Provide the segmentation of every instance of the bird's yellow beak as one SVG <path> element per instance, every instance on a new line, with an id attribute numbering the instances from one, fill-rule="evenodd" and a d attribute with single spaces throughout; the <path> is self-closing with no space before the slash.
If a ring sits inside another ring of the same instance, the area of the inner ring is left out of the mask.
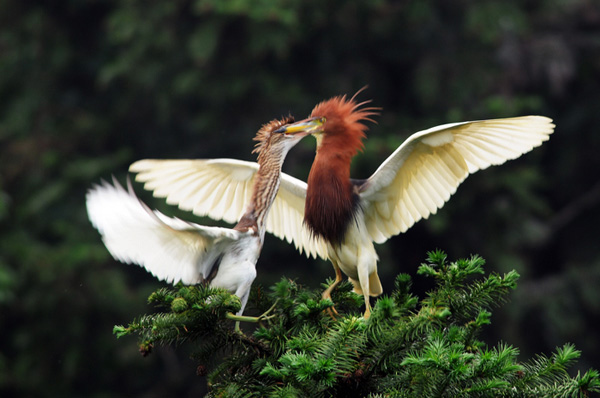
<path id="1" fill-rule="evenodd" d="M 293 123 L 287 125 L 282 127 L 275 131 L 275 133 L 295 134 L 302 133 L 312 134 L 318 132 L 322 131 L 322 128 L 326 120 L 324 117 L 315 117 L 306 119 Z"/>

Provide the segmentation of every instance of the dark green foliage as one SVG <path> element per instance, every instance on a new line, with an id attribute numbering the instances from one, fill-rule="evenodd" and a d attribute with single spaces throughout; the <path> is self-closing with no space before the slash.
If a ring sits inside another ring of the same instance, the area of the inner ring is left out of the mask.
<path id="1" fill-rule="evenodd" d="M 141 317 L 126 328 L 119 326 L 113 331 L 119 336 L 137 335 L 143 354 L 156 344 L 192 342 L 196 348 L 195 358 L 203 368 L 211 368 L 208 378 L 211 397 L 338 397 L 354 396 L 385 397 L 584 397 L 593 392 L 600 392 L 600 377 L 595 369 L 572 377 L 566 372 L 581 354 L 570 344 L 566 344 L 549 357 L 539 355 L 528 361 L 518 361 L 519 349 L 502 343 L 490 347 L 478 338 L 482 328 L 491 323 L 491 310 L 506 300 L 509 292 L 515 288 L 519 275 L 513 271 L 503 275 L 492 274 L 482 277 L 484 260 L 478 256 L 450 263 L 442 251 L 429 252 L 427 263 L 420 266 L 419 273 L 435 279 L 435 286 L 422 301 L 410 293 L 411 278 L 405 274 L 397 276 L 394 293 L 378 299 L 368 320 L 361 317 L 360 304 L 347 281 L 333 295 L 340 315 L 335 321 L 327 312 L 333 303 L 319 298 L 319 292 L 309 290 L 288 279 L 283 279 L 272 287 L 268 294 L 253 294 L 253 302 L 260 311 L 274 304 L 273 316 L 246 334 L 236 333 L 226 315 L 240 307 L 236 297 L 222 290 L 203 287 L 182 287 L 160 290 L 152 294 L 149 301 L 166 311 Z"/>
<path id="2" fill-rule="evenodd" d="M 153 293 L 148 299 L 149 303 L 164 307 L 171 311 L 150 316 L 143 316 L 127 328 L 116 326 L 113 331 L 118 337 L 133 333 L 141 334 L 140 351 L 145 354 L 149 353 L 155 341 L 165 343 L 180 342 L 190 339 L 194 340 L 210 338 L 215 339 L 227 336 L 214 333 L 218 330 L 213 328 L 219 318 L 223 318 L 225 314 L 238 311 L 240 307 L 239 298 L 222 290 L 203 287 L 186 287 L 182 286 L 173 291 L 163 288 Z M 227 343 L 226 339 L 223 344 Z"/>
<path id="3" fill-rule="evenodd" d="M 141 158 L 229 158 L 252 160 L 252 138 L 262 123 L 288 113 L 304 118 L 318 101 L 369 86 L 358 98 L 383 109 L 369 131 L 364 150 L 353 162 L 352 177 L 367 178 L 410 133 L 443 123 L 536 113 L 554 118 L 557 128 L 550 141 L 520 159 L 470 176 L 440 212 L 377 248 L 384 291 L 395 300 L 412 300 L 393 288 L 398 271 L 414 276 L 423 252 L 434 246 L 445 247 L 454 258 L 476 251 L 492 262 L 499 274 L 515 269 L 523 276 L 511 304 L 494 313 L 493 327 L 485 328 L 481 340 L 511 342 L 527 358 L 571 340 L 583 352 L 578 366 L 600 368 L 600 345 L 595 332 L 600 321 L 600 248 L 597 227 L 600 223 L 600 162 L 599 29 L 600 2 L 593 0 L 570 1 L 536 0 L 501 1 L 295 0 L 40 1 L 0 0 L 0 397 L 201 397 L 205 383 L 183 374 L 187 348 L 163 349 L 142 361 L 133 347 L 113 338 L 111 328 L 143 312 L 145 298 L 162 284 L 138 267 L 121 264 L 112 259 L 86 217 L 84 195 L 91 184 L 115 174 L 122 182 L 130 163 Z M 331 265 L 299 256 L 292 246 L 268 235 L 259 263 L 257 282 L 269 287 L 285 275 L 315 289 L 331 274 Z M 290 174 L 305 179 L 314 155 L 315 141 L 307 138 L 290 153 L 283 168 Z M 353 298 L 336 297 L 336 307 L 344 313 L 352 312 Z M 146 195 L 147 202 L 172 216 L 173 209 Z M 422 294 L 430 285 L 415 277 L 412 292 Z M 179 213 L 182 219 L 210 223 Z M 175 354 L 182 368 L 172 368 Z"/>

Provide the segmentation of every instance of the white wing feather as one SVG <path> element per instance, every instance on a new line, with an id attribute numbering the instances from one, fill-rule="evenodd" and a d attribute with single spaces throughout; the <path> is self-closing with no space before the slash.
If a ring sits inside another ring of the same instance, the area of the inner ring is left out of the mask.
<path id="1" fill-rule="evenodd" d="M 362 187 L 360 195 L 368 231 L 375 242 L 383 243 L 391 236 L 404 232 L 419 220 L 437 212 L 456 190 L 459 184 L 470 174 L 493 165 L 499 165 L 510 159 L 514 159 L 547 141 L 555 128 L 550 118 L 539 116 L 520 117 L 448 124 L 436 127 L 413 134 L 384 162 Z"/>
<path id="2" fill-rule="evenodd" d="M 211 271 L 212 266 L 230 243 L 241 238 L 245 234 L 226 228 L 203 226 L 168 217 L 157 211 L 153 212 L 138 199 L 133 192 L 127 192 L 115 179 L 114 186 L 104 182 L 87 192 L 86 201 L 89 219 L 100 233 L 107 248 L 116 260 L 126 263 L 134 263 L 140 265 L 161 280 L 173 283 L 195 284 L 201 282 Z"/>
<path id="3" fill-rule="evenodd" d="M 179 206 L 183 210 L 190 211 L 199 216 L 205 216 L 235 224 L 243 214 L 251 197 L 254 177 L 258 169 L 258 163 L 229 159 L 191 160 L 159 160 L 147 159 L 135 162 L 129 167 L 131 172 L 137 173 L 136 180 L 145 183 L 144 188 L 153 192 L 153 196 L 166 198 L 167 203 Z M 280 188 L 267 217 L 266 230 L 278 237 L 294 244 L 297 249 L 309 256 L 327 259 L 327 247 L 324 241 L 313 236 L 303 223 L 306 192 L 306 183 L 282 172 Z"/>
<path id="4" fill-rule="evenodd" d="M 138 173 L 135 180 L 145 183 L 144 188 L 153 192 L 155 197 L 166 198 L 167 204 L 178 205 L 182 210 L 191 211 L 198 216 L 207 216 L 234 224 L 240 219 L 250 198 L 253 179 L 258 169 L 258 163 L 227 159 L 195 160 L 157 160 L 147 159 L 136 162 L 130 166 L 130 172 Z"/>

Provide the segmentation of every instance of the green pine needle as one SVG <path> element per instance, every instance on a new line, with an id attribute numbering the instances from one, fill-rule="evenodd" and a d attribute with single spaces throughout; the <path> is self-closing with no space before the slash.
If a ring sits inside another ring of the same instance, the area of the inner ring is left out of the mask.
<path id="1" fill-rule="evenodd" d="M 484 275 L 484 260 L 477 255 L 451 263 L 444 252 L 437 250 L 429 253 L 418 274 L 435 279 L 436 286 L 422 299 L 411 293 L 412 278 L 406 274 L 397 275 L 394 292 L 377 299 L 368 321 L 361 317 L 362 298 L 354 293 L 350 282 L 343 282 L 332 293 L 332 301 L 322 299 L 320 290 L 306 289 L 295 281 L 284 278 L 269 289 L 254 287 L 246 313 L 256 311 L 258 315 L 272 307 L 268 320 L 245 325 L 246 334 L 237 333 L 227 315 L 240 309 L 240 299 L 223 290 L 202 286 L 178 286 L 160 289 L 149 296 L 149 303 L 162 311 L 139 317 L 127 326 L 115 326 L 113 332 L 118 338 L 136 334 L 140 352 L 147 356 L 155 345 L 192 343 L 195 348 L 194 358 L 209 371 L 210 397 L 339 397 L 354 396 L 387 397 L 485 397 L 490 396 L 523 397 L 551 396 L 556 397 L 587 396 L 600 390 L 600 374 L 593 369 L 572 378 L 567 372 L 581 354 L 572 344 L 566 344 L 549 357 L 540 355 L 528 361 L 518 362 L 519 349 L 502 343 L 490 347 L 477 338 L 481 330 L 491 324 L 493 308 L 506 302 L 519 277 L 515 271 L 502 275 Z M 334 304 L 339 314 L 334 321 L 328 312 Z"/>

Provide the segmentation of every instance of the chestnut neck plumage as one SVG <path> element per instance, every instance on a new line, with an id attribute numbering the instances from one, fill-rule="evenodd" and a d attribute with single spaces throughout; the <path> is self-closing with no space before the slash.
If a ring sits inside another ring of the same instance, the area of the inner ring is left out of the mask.
<path id="1" fill-rule="evenodd" d="M 313 234 L 322 238 L 335 245 L 341 244 L 350 223 L 355 217 L 360 207 L 359 196 L 350 179 L 350 170 L 351 160 L 363 146 L 362 141 L 368 128 L 361 121 L 366 120 L 371 121 L 370 116 L 377 114 L 377 108 L 359 108 L 367 102 L 356 104 L 354 97 L 348 100 L 343 96 L 333 98 L 316 105 L 310 117 L 325 117 L 326 121 L 321 135 L 317 137 L 317 152 L 308 179 L 304 221 Z"/>
<path id="2" fill-rule="evenodd" d="M 358 195 L 354 192 L 350 177 L 350 164 L 352 155 L 335 150 L 334 147 L 328 146 L 326 137 L 317 153 L 308 177 L 307 194 L 305 205 L 305 222 L 313 233 L 334 244 L 342 244 L 348 225 L 354 217 L 358 207 Z"/>

